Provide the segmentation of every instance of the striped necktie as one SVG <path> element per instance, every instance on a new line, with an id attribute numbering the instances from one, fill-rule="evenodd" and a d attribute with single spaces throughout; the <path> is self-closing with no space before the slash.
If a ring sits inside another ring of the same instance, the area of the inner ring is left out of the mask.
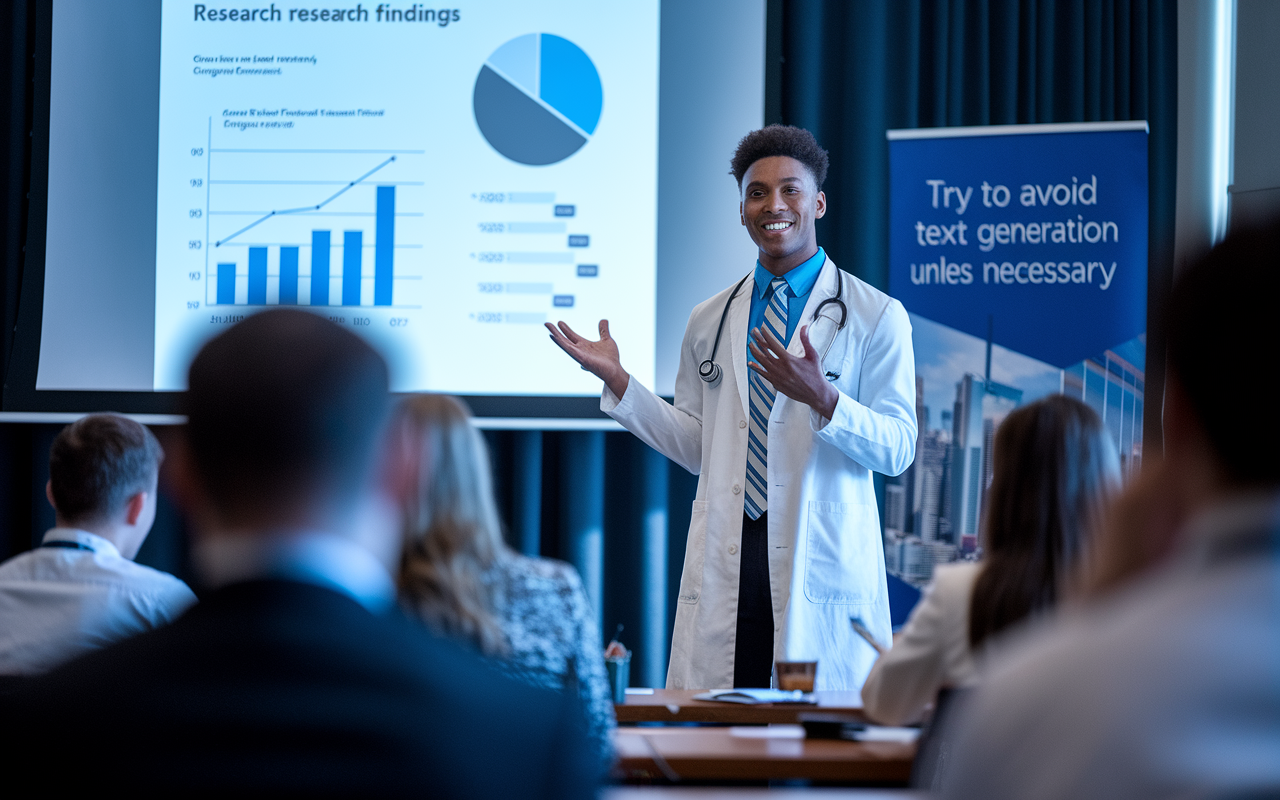
<path id="1" fill-rule="evenodd" d="M 768 433 L 768 420 L 775 400 L 776 392 L 772 385 L 752 369 L 749 373 L 749 433 L 746 475 L 747 481 L 745 509 L 750 519 L 756 520 L 767 510 L 768 502 L 767 467 Z M 771 295 L 764 314 L 763 327 L 767 329 L 781 342 L 786 342 L 788 286 L 784 278 L 775 277 L 768 287 Z"/>

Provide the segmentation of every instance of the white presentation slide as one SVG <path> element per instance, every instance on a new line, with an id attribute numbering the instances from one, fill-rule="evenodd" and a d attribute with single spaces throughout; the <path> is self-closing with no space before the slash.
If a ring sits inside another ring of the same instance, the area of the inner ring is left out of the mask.
<path id="1" fill-rule="evenodd" d="M 188 363 L 204 341 L 247 315 L 274 305 L 310 309 L 363 334 L 389 358 L 395 391 L 441 391 L 462 394 L 595 395 L 601 385 L 550 342 L 541 323 L 561 319 L 595 339 L 597 320 L 607 317 L 631 372 L 646 385 L 654 384 L 659 0 L 602 3 L 591 0 L 495 0 L 447 10 L 410 3 L 361 3 L 339 8 L 296 8 L 285 2 L 229 6 L 164 0 L 162 17 L 157 196 L 154 389 L 184 390 Z"/>

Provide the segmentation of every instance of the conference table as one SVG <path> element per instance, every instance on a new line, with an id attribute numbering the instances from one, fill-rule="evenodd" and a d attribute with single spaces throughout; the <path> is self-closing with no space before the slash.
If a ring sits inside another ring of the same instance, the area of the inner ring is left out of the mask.
<path id="1" fill-rule="evenodd" d="M 865 721 L 857 692 L 816 692 L 817 704 L 742 704 L 693 700 L 701 692 L 658 689 L 651 694 L 627 694 L 626 703 L 614 705 L 619 724 L 614 738 L 620 778 L 629 781 L 705 781 L 806 780 L 854 785 L 906 786 L 915 752 L 914 732 L 897 729 L 874 729 L 885 734 L 885 740 L 860 742 L 832 739 L 807 739 L 798 721 L 802 713 L 838 714 Z"/>
<path id="2" fill-rule="evenodd" d="M 881 741 L 865 742 L 804 738 L 804 731 L 799 725 L 773 725 L 766 727 L 719 727 L 715 728 L 659 727 L 618 728 L 614 739 L 620 775 L 624 780 L 711 781 L 775 780 L 795 779 L 856 784 L 907 785 L 915 749 L 914 742 Z"/>

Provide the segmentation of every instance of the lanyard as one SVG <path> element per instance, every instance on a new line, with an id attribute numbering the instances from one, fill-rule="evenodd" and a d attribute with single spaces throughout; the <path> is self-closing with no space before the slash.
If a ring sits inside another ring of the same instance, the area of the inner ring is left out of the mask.
<path id="1" fill-rule="evenodd" d="M 91 552 L 95 552 L 93 548 L 76 541 L 54 540 L 53 541 L 45 542 L 39 546 L 43 548 L 62 548 L 67 549 L 82 550 Z"/>

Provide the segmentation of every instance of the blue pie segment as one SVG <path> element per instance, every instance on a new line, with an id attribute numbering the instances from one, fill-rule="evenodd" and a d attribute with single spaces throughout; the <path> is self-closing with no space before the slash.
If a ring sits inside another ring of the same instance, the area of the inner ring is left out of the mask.
<path id="1" fill-rule="evenodd" d="M 603 95 L 600 80 L 593 63 L 585 53 L 569 40 L 549 34 L 541 34 L 541 64 L 539 90 L 541 99 L 566 117 L 589 135 L 594 133 L 602 111 Z"/>
<path id="2" fill-rule="evenodd" d="M 596 131 L 603 107 L 603 91 L 598 72 L 588 55 L 571 41 L 555 35 L 542 33 L 524 35 L 508 41 L 491 54 L 476 80 L 473 96 L 473 109 L 478 127 L 489 144 L 503 156 L 518 163 L 537 166 L 553 164 L 571 156 L 581 148 Z"/>

